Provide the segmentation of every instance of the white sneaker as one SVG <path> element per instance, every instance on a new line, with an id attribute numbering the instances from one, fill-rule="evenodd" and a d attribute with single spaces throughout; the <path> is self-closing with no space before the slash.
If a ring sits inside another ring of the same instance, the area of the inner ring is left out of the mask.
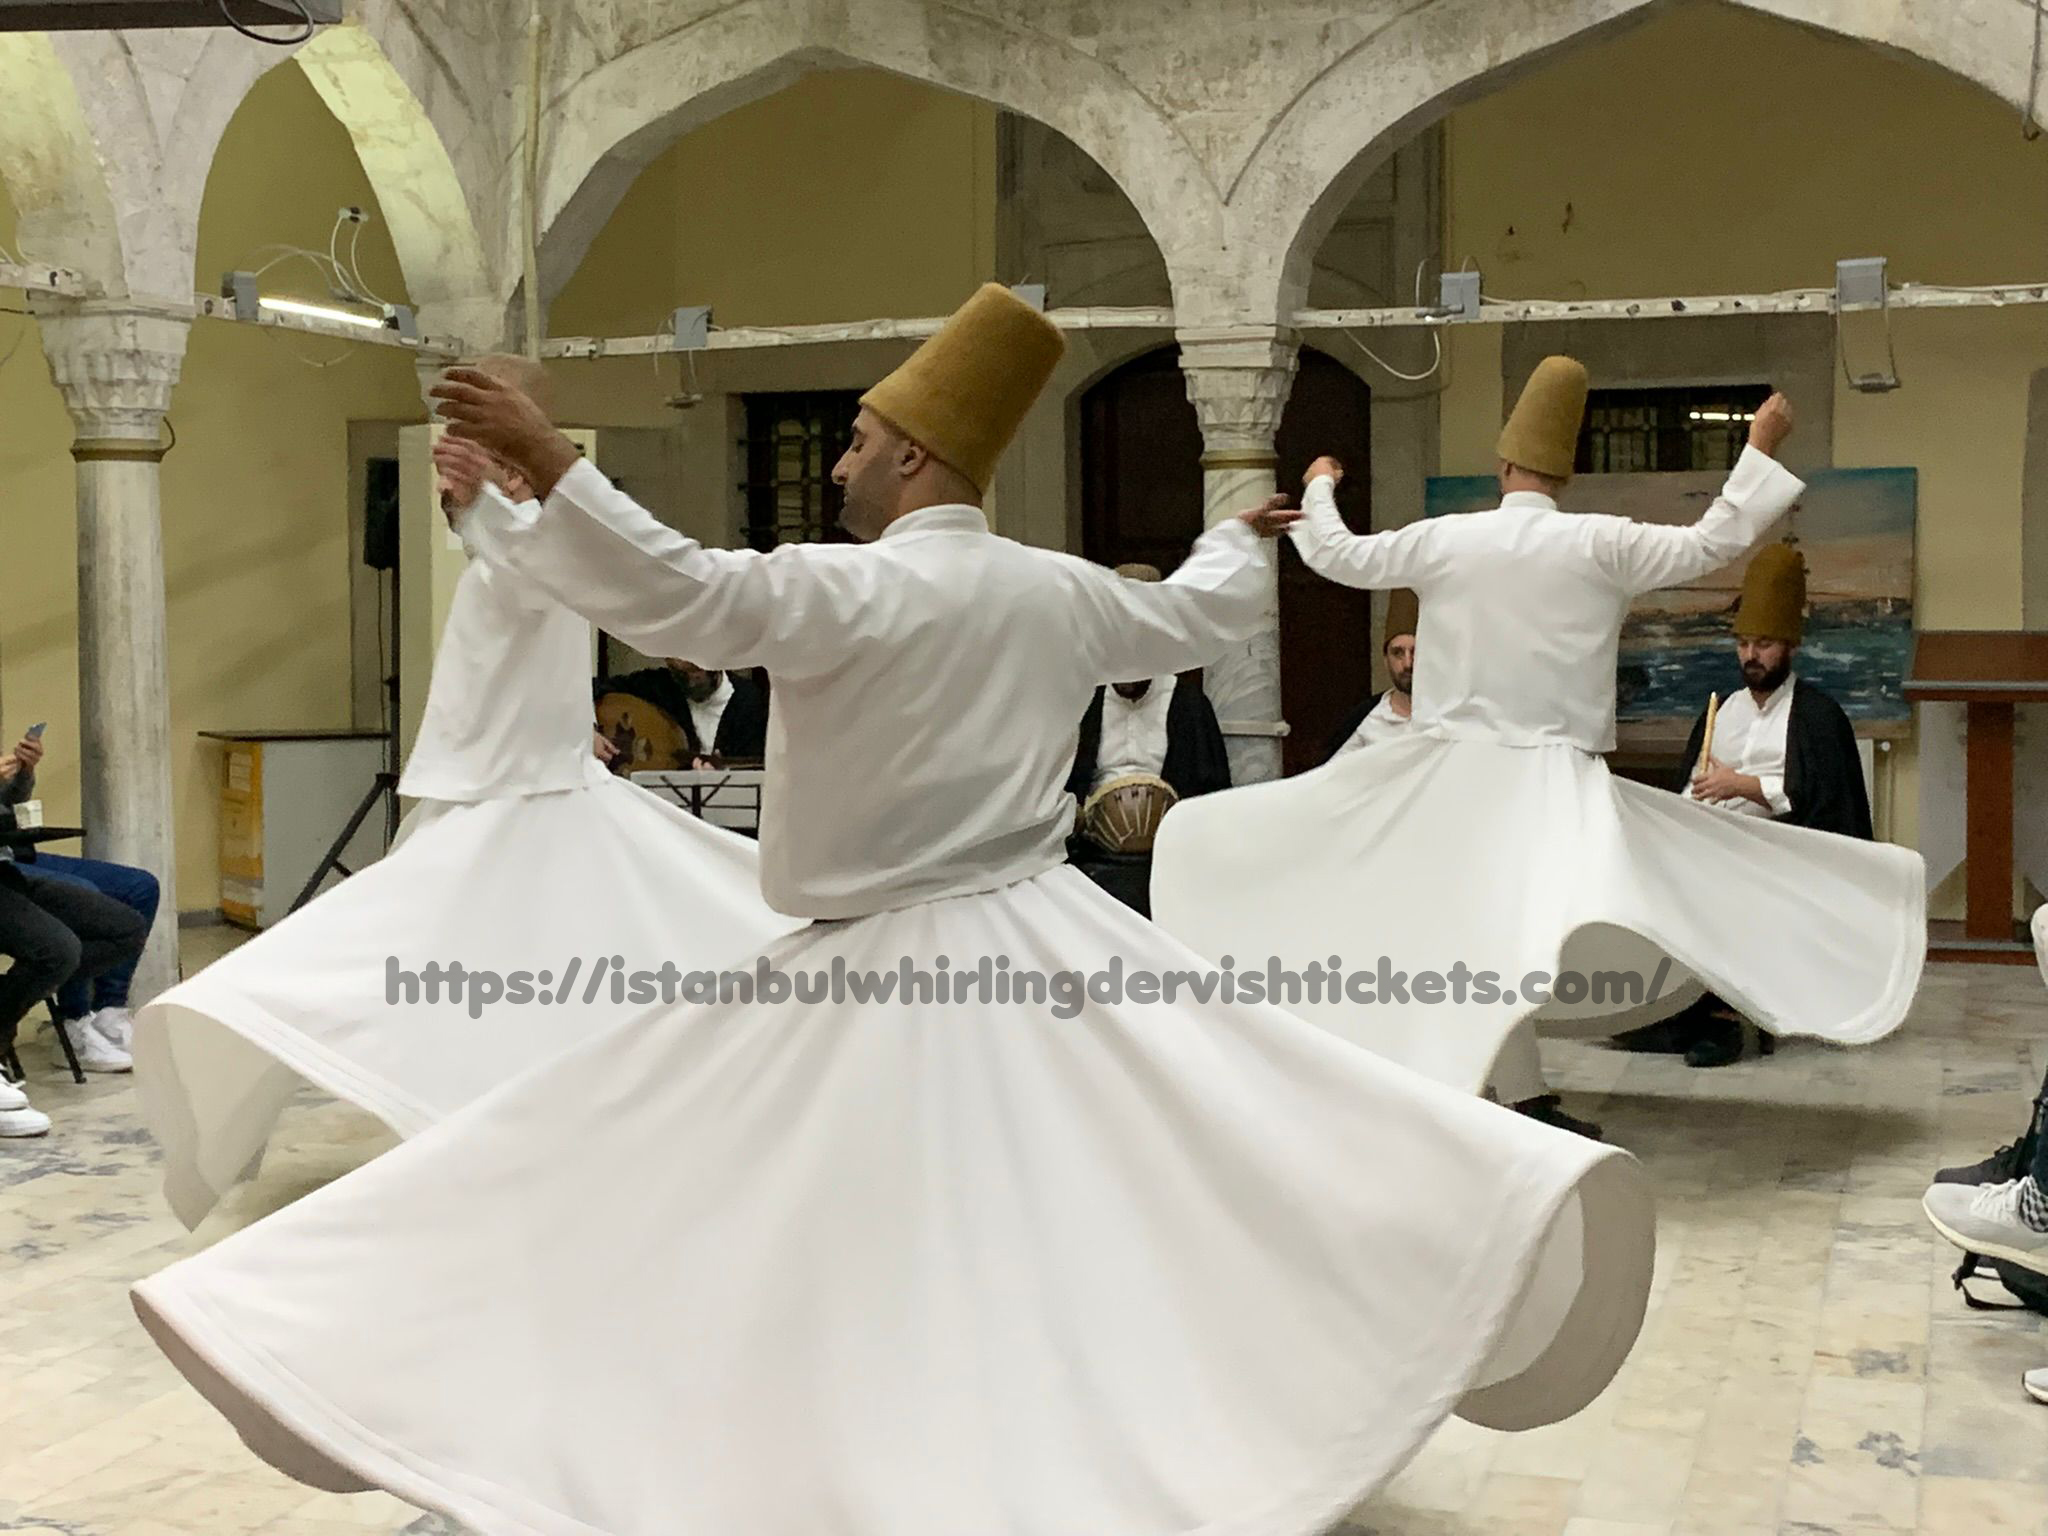
<path id="1" fill-rule="evenodd" d="M 86 1021 L 91 1028 L 117 1049 L 125 1053 L 132 1053 L 132 1016 L 126 1007 L 111 1007 L 96 1011 Z"/>
<path id="2" fill-rule="evenodd" d="M 2016 1179 L 2006 1183 L 1981 1186 L 1935 1184 L 1923 1196 L 1923 1208 L 1932 1225 L 1944 1237 L 1964 1251 L 2008 1261 L 2037 1273 L 2048 1274 L 2048 1233 L 2028 1226 L 2021 1213 L 2022 1191 L 2030 1180 Z"/>
<path id="3" fill-rule="evenodd" d="M 0 1078 L 0 1139 L 37 1137 L 47 1134 L 51 1128 L 49 1117 L 31 1108 L 26 1095 L 16 1086 Z"/>
<path id="4" fill-rule="evenodd" d="M 2023 1379 L 2023 1387 L 2032 1398 L 2048 1405 L 2048 1369 L 2037 1369 L 2026 1373 Z"/>
<path id="5" fill-rule="evenodd" d="M 88 1072 L 125 1073 L 132 1071 L 132 1059 L 127 1051 L 112 1043 L 94 1028 L 90 1016 L 84 1020 L 68 1021 L 61 1025 L 68 1035 L 81 1067 Z"/>

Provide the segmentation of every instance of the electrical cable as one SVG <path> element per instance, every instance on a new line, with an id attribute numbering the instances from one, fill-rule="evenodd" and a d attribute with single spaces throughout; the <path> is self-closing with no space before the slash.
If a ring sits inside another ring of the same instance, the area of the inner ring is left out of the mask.
<path id="1" fill-rule="evenodd" d="M 331 235 L 330 250 L 334 250 L 340 226 L 345 223 L 351 228 L 345 268 L 337 257 L 337 267 L 343 271 L 350 288 L 350 296 L 383 307 L 388 306 L 391 302 L 371 288 L 360 272 L 359 257 L 359 241 L 367 219 L 349 219 L 345 210 L 337 215 L 335 234 Z"/>
<path id="2" fill-rule="evenodd" d="M 2044 10 L 2043 0 L 2030 0 L 2034 19 L 2027 101 L 2023 107 L 2021 124 L 2023 141 L 2033 142 L 2041 136 L 2041 126 L 2035 111 L 2039 88 L 2043 43 Z"/>
<path id="3" fill-rule="evenodd" d="M 1412 374 L 1396 368 L 1374 352 L 1349 328 L 1341 332 L 1354 346 L 1377 366 L 1396 379 L 1409 383 L 1421 383 L 1444 372 L 1445 356 L 1441 326 L 1430 326 L 1430 333 L 1434 351 L 1432 364 L 1424 372 Z M 1447 373 L 1443 382 L 1435 389 L 1397 396 L 1375 396 L 1385 404 L 1425 398 L 1442 393 L 1449 383 Z M 1418 264 L 1414 281 L 1414 300 L 1419 317 L 1423 312 L 1422 295 L 1423 279 L 1428 263 L 1426 255 Z"/>
<path id="4" fill-rule="evenodd" d="M 1441 327 L 1431 327 L 1430 332 L 1434 350 L 1433 362 L 1427 370 L 1419 373 L 1404 372 L 1376 354 L 1348 328 L 1341 333 L 1370 360 L 1394 378 L 1408 383 L 1420 383 L 1434 377 L 1442 367 L 1444 356 Z"/>
<path id="5" fill-rule="evenodd" d="M 303 0 L 281 0 L 297 13 L 302 30 L 295 35 L 281 38 L 257 32 L 235 16 L 229 0 L 217 0 L 217 7 L 226 24 L 245 37 L 270 46 L 295 47 L 311 39 L 318 27 Z"/>

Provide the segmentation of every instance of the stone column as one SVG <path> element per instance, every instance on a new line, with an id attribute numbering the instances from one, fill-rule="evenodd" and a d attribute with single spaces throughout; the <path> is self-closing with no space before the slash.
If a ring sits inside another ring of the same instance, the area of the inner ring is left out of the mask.
<path id="1" fill-rule="evenodd" d="M 1181 363 L 1203 435 L 1204 527 L 1212 526 L 1274 494 L 1276 487 L 1275 437 L 1296 367 L 1297 341 L 1292 334 L 1269 327 L 1237 330 L 1193 330 L 1180 332 Z M 1277 551 L 1267 545 L 1267 624 L 1259 635 L 1207 670 L 1206 690 L 1220 720 L 1275 727 L 1282 721 L 1277 566 Z M 1248 784 L 1281 776 L 1281 739 L 1276 735 L 1227 735 L 1234 784 Z"/>
<path id="2" fill-rule="evenodd" d="M 178 911 L 173 815 L 165 588 L 159 478 L 164 420 L 185 352 L 190 320 L 175 309 L 108 300 L 41 314 L 41 336 L 52 375 L 72 415 L 75 434 L 82 803 L 86 855 L 148 869 L 163 889 L 158 919 L 137 974 L 133 1002 L 143 1004 L 176 980 Z"/>

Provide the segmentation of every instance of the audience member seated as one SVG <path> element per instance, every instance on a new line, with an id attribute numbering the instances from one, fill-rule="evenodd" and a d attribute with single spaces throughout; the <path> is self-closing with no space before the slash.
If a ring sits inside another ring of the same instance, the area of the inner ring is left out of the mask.
<path id="1" fill-rule="evenodd" d="M 46 881 L 82 887 L 122 903 L 143 922 L 145 937 L 154 924 L 160 901 L 159 881 L 148 871 L 114 862 L 28 850 L 19 855 L 24 874 L 33 882 Z M 75 1042 L 80 1029 L 88 1029 L 125 1052 L 131 1049 L 132 1025 L 128 1002 L 138 958 L 125 961 L 89 979 L 76 975 L 55 992 L 58 1020 L 70 1027 Z"/>
<path id="2" fill-rule="evenodd" d="M 12 963 L 0 977 L 0 1052 L 14 1047 L 20 1022 L 31 1007 L 74 979 L 87 981 L 122 966 L 131 972 L 146 943 L 150 925 L 136 911 L 86 885 L 40 875 L 17 864 L 11 844 L 0 835 L 0 955 Z M 15 830 L 13 807 L 30 798 L 42 749 L 40 742 L 26 737 L 0 759 L 0 834 Z M 86 1020 L 62 1024 L 84 1068 L 95 1071 L 126 1072 L 132 1065 L 126 1049 Z M 49 1119 L 33 1108 L 19 1084 L 0 1082 L 0 1137 L 40 1136 L 49 1130 Z"/>
<path id="3" fill-rule="evenodd" d="M 2029 1110 L 2027 1125 L 2015 1142 L 2004 1145 L 1977 1164 L 1941 1169 L 1923 1197 L 1923 1210 L 1940 1234 L 1974 1257 L 1955 1273 L 1958 1290 L 1971 1270 L 1988 1263 L 2006 1289 L 2035 1311 L 2048 1310 L 2048 1079 L 2044 1081 Z M 2048 981 L 2048 905 L 2035 911 L 2031 924 L 2037 962 L 2044 981 Z M 2048 1404 L 2048 1367 L 2026 1371 L 2021 1386 L 2034 1400 Z M 2012 1303 L 1988 1302 L 1984 1306 L 1999 1308 Z"/>

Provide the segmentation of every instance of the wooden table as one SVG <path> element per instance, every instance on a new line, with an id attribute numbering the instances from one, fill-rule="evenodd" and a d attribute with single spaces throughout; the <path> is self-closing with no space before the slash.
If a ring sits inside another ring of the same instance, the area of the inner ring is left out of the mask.
<path id="1" fill-rule="evenodd" d="M 2016 631 L 1986 632 L 1950 631 L 1920 633 L 1903 693 L 1912 702 L 1960 702 L 1966 705 L 1966 916 L 1962 924 L 1930 923 L 1929 959 L 2024 964 L 2034 958 L 2029 935 L 2013 916 L 2014 735 L 2017 704 L 2048 701 L 2048 632 Z"/>

